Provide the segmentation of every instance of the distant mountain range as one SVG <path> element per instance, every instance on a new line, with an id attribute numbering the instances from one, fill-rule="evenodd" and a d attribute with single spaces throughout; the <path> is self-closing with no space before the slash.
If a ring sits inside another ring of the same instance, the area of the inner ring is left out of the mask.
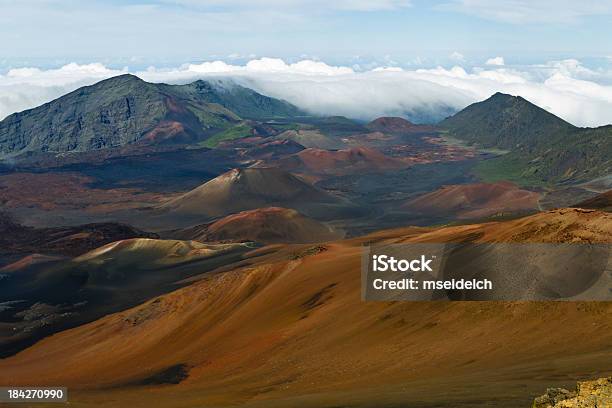
<path id="1" fill-rule="evenodd" d="M 206 82 L 201 80 L 185 85 L 172 85 L 148 83 L 135 76 L 127 74 L 108 79 L 91 86 L 84 87 L 36 108 L 10 115 L 0 123 L 0 157 L 13 156 L 28 152 L 80 152 L 112 147 L 118 147 L 139 142 L 168 142 L 191 143 L 204 140 L 212 135 L 236 125 L 244 119 L 258 119 L 295 116 L 301 112 L 289 103 L 262 95 L 252 90 L 227 81 Z"/>
<path id="2" fill-rule="evenodd" d="M 509 180 L 524 185 L 538 185 L 581 182 L 609 174 L 612 167 L 612 126 L 580 129 L 520 97 L 497 93 L 484 101 L 473 104 L 439 123 L 438 127 L 415 125 L 401 118 L 382 117 L 366 125 L 343 117 L 314 118 L 305 116 L 298 108 L 284 101 L 265 96 L 229 81 L 197 81 L 184 85 L 155 84 L 146 82 L 133 75 L 126 74 L 105 80 L 91 86 L 84 87 L 36 108 L 11 115 L 0 123 L 0 158 L 22 158 L 34 153 L 94 152 L 101 149 L 124 147 L 134 148 L 149 145 L 196 145 L 200 147 L 217 148 L 225 143 L 252 136 L 265 138 L 274 137 L 281 143 L 293 142 L 298 151 L 302 146 L 331 150 L 342 149 L 345 145 L 341 138 L 352 135 L 379 132 L 394 134 L 442 131 L 453 137 L 481 147 L 502 149 L 510 153 L 479 163 L 476 172 L 485 181 Z"/>
<path id="3" fill-rule="evenodd" d="M 605 126 L 597 128 L 579 128 L 570 124 L 541 108 L 520 97 L 497 93 L 486 100 L 469 106 L 455 115 L 444 120 L 439 125 L 453 137 L 488 148 L 492 147 L 509 150 L 509 154 L 483 162 L 480 168 L 481 175 L 490 181 L 501 180 L 512 180 L 525 184 L 539 184 L 583 181 L 607 174 L 612 170 L 612 126 Z"/>

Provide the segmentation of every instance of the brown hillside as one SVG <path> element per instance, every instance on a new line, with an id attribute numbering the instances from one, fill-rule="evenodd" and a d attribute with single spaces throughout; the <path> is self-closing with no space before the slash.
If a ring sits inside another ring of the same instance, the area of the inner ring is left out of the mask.
<path id="1" fill-rule="evenodd" d="M 581 202 L 575 205 L 574 207 L 583 208 L 597 209 L 605 211 L 612 211 L 612 190 L 603 193 L 598 195 L 594 197 Z"/>
<path id="2" fill-rule="evenodd" d="M 164 204 L 160 208 L 175 216 L 188 215 L 198 215 L 208 217 L 218 217 L 242 211 L 265 207 L 274 206 L 293 208 L 308 215 L 323 212 L 325 208 L 344 203 L 339 198 L 316 188 L 302 179 L 276 168 L 248 168 L 246 169 L 235 169 L 223 174 L 199 187 Z"/>
<path id="3" fill-rule="evenodd" d="M 0 361 L 0 383 L 8 385 L 65 385 L 70 387 L 73 406 L 141 407 L 156 406 L 189 407 L 194 406 L 303 407 L 342 406 L 365 407 L 434 407 L 486 406 L 507 407 L 528 406 L 544 386 L 569 386 L 576 378 L 609 375 L 612 355 L 612 303 L 449 302 L 395 303 L 363 302 L 360 297 L 360 261 L 363 244 L 375 241 L 394 242 L 422 242 L 478 239 L 482 241 L 536 241 L 547 242 L 587 240 L 594 242 L 612 242 L 612 215 L 595 211 L 559 210 L 512 221 L 436 229 L 404 228 L 322 246 L 291 246 L 255 251 L 252 264 L 222 274 L 210 275 L 197 283 L 120 313 L 112 314 L 92 323 L 54 335 L 15 356 Z"/>
<path id="4" fill-rule="evenodd" d="M 407 164 L 398 159 L 389 157 L 374 149 L 365 147 L 356 147 L 352 148 L 333 151 L 329 150 L 310 148 L 284 159 L 280 161 L 279 165 L 287 170 L 319 174 L 351 174 L 356 172 L 389 170 L 407 167 Z"/>
<path id="5" fill-rule="evenodd" d="M 398 117 L 381 117 L 372 121 L 366 125 L 367 129 L 374 131 L 389 132 L 393 133 L 398 132 L 402 132 L 411 131 L 416 125 L 405 119 Z"/>
<path id="6" fill-rule="evenodd" d="M 277 207 L 264 208 L 246 211 L 230 215 L 212 223 L 185 229 L 177 233 L 181 239 L 190 239 L 198 241 L 224 242 L 255 241 L 261 243 L 300 243 L 321 242 L 340 238 L 342 234 L 328 226 L 305 216 L 294 210 Z"/>
<path id="7" fill-rule="evenodd" d="M 416 213 L 427 215 L 439 215 L 452 214 L 461 219 L 479 218 L 502 213 L 532 211 L 538 209 L 539 193 L 521 189 L 513 183 L 503 181 L 494 183 L 481 183 L 445 186 L 433 192 L 421 196 L 405 204 L 403 208 Z"/>

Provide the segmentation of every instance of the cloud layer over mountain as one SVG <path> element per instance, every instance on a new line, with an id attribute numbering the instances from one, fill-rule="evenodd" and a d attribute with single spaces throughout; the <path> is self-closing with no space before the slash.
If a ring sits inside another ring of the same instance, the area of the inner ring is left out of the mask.
<path id="1" fill-rule="evenodd" d="M 144 71 L 131 72 L 146 80 L 154 82 L 183 83 L 199 78 L 229 78 L 265 94 L 286 100 L 314 114 L 341 115 L 365 120 L 384 115 L 401 115 L 418 122 L 436 121 L 472 103 L 486 98 L 496 92 L 520 95 L 572 123 L 583 126 L 597 126 L 612 123 L 612 86 L 607 85 L 612 77 L 610 72 L 590 70 L 576 60 L 553 61 L 544 64 L 518 67 L 507 65 L 484 65 L 467 69 L 459 66 L 409 70 L 397 67 L 381 67 L 364 71 L 356 67 L 332 66 L 319 61 L 305 60 L 290 64 L 279 59 L 263 58 L 251 60 L 244 65 L 234 65 L 219 61 L 190 64 L 168 69 L 150 68 Z M 0 119 L 14 112 L 34 107 L 82 86 L 130 71 L 111 69 L 98 63 L 83 65 L 69 64 L 57 69 L 20 68 L 11 70 L 0 76 Z M 491 59 L 499 63 L 504 60 L 500 57 Z"/>

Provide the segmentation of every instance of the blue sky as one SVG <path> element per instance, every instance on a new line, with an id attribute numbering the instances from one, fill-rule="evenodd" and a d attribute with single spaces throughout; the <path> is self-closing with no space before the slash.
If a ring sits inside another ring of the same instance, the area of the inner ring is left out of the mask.
<path id="1" fill-rule="evenodd" d="M 84 85 L 127 72 L 153 82 L 180 83 L 202 78 L 220 77 L 234 79 L 265 94 L 287 100 L 314 114 L 335 114 L 367 120 L 384 115 L 400 115 L 416 121 L 433 121 L 498 92 L 520 95 L 572 123 L 583 126 L 612 125 L 612 0 L 187 0 L 0 0 L 0 120 L 11 113 L 37 106 Z"/>
<path id="2" fill-rule="evenodd" d="M 399 66 L 430 66 L 455 64 L 460 53 L 466 65 L 475 65 L 492 56 L 502 56 L 510 64 L 528 64 L 556 59 L 579 58 L 584 64 L 603 65 L 612 54 L 612 1 L 522 0 L 258 0 L 89 0 L 0 0 L 0 68 L 23 66 L 59 66 L 68 62 L 102 62 L 110 66 L 144 67 L 148 64 L 163 65 L 218 59 L 239 62 L 262 56 L 277 57 L 292 61 L 305 58 L 320 59 L 333 64 L 351 65 L 390 61 Z"/>

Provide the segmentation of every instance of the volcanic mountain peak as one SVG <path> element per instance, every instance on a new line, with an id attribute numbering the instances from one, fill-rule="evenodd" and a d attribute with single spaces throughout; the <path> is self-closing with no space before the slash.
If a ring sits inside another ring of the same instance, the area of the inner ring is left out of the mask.
<path id="1" fill-rule="evenodd" d="M 366 125 L 367 128 L 373 131 L 392 132 L 390 133 L 398 132 L 402 132 L 411 130 L 415 125 L 411 122 L 403 118 L 399 117 L 381 117 L 372 121 Z"/>
<path id="2" fill-rule="evenodd" d="M 122 74 L 106 79 L 102 80 L 91 86 L 98 86 L 112 84 L 134 83 L 138 83 L 147 84 L 147 82 L 143 80 L 139 77 L 135 75 L 128 73 L 124 73 L 126 74 Z"/>
<path id="3" fill-rule="evenodd" d="M 612 133 L 611 127 L 587 128 L 578 128 L 522 98 L 498 93 L 488 99 L 471 105 L 455 115 L 441 122 L 440 126 L 448 130 L 449 135 L 478 145 L 509 150 L 509 153 L 481 163 L 476 171 L 491 180 L 510 179 L 528 185 L 537 185 L 555 183 L 571 183 L 589 181 L 609 174 L 612 167 L 612 144 L 610 140 Z"/>
<path id="4" fill-rule="evenodd" d="M 133 75 L 125 74 L 81 88 L 39 107 L 11 115 L 0 122 L 0 156 L 16 156 L 26 152 L 80 152 L 112 147 L 118 147 L 143 141 L 150 142 L 172 141 L 182 143 L 190 143 L 200 141 L 238 122 L 243 118 L 259 119 L 264 117 L 291 116 L 299 113 L 298 109 L 286 102 L 267 97 L 247 88 L 225 81 L 210 82 L 200 81 L 185 85 L 172 85 L 148 83 Z"/>
<path id="5" fill-rule="evenodd" d="M 269 168 L 257 168 L 233 169 L 212 180 L 210 185 L 220 188 L 232 189 L 236 192 L 256 194 L 261 194 L 271 198 L 287 198 L 292 197 L 297 193 L 314 188 L 290 173 L 281 170 L 277 168 Z M 208 183 L 197 189 L 205 190 Z"/>
<path id="6" fill-rule="evenodd" d="M 521 97 L 504 94 L 499 92 L 484 101 L 475 103 L 441 122 L 440 126 L 449 130 L 451 135 L 462 139 L 488 147 L 513 148 L 523 145 L 534 146 L 549 142 L 553 136 L 573 130 L 575 127 L 556 116 Z"/>
<path id="7" fill-rule="evenodd" d="M 276 168 L 248 168 L 244 169 L 233 169 L 200 186 L 193 190 L 162 205 L 161 208 L 176 214 L 187 214 L 214 217 L 222 216 L 240 211 L 271 206 L 279 206 L 297 209 L 308 214 L 309 209 L 325 204 L 338 204 L 341 200 L 315 187 L 292 174 Z"/>

